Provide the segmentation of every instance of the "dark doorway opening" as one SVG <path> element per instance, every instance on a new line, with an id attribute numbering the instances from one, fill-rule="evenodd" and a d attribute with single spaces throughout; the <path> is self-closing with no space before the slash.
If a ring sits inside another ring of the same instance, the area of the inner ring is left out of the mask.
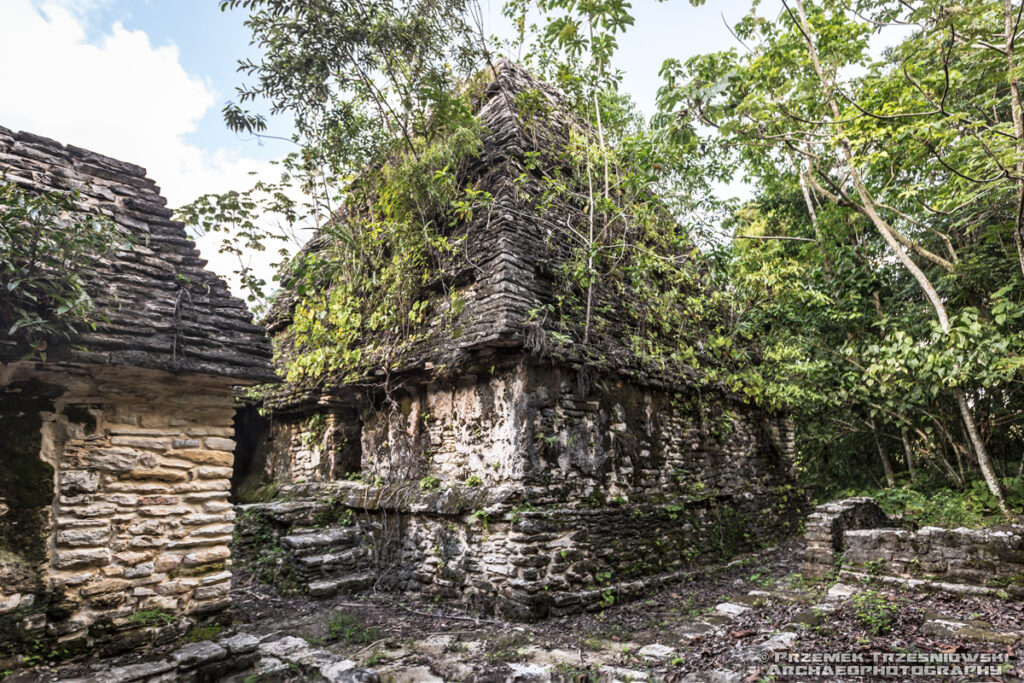
<path id="1" fill-rule="evenodd" d="M 235 447 L 233 471 L 231 481 L 231 494 L 232 502 L 241 503 L 239 493 L 243 488 L 254 484 L 258 486 L 262 479 L 266 456 L 265 454 L 271 429 L 270 420 L 261 414 L 258 405 L 245 405 L 236 410 L 234 418 Z"/>

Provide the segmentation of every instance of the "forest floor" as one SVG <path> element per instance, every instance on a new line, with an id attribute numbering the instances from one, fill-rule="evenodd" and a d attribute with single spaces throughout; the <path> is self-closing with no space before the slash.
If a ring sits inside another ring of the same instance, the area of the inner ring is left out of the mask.
<path id="1" fill-rule="evenodd" d="M 197 657 L 222 657 L 238 643 L 249 643 L 251 667 L 216 678 L 236 683 L 266 681 L 306 681 L 424 683 L 435 681 L 662 681 L 747 682 L 777 680 L 945 680 L 927 670 L 899 669 L 864 675 L 788 675 L 770 668 L 796 653 L 807 659 L 826 652 L 869 665 L 922 666 L 898 661 L 926 654 L 964 660 L 984 654 L 1002 662 L 989 671 L 995 675 L 970 675 L 967 680 L 1023 680 L 1024 604 L 1007 600 L 907 592 L 869 585 L 850 586 L 806 579 L 800 574 L 802 541 L 791 541 L 773 549 L 696 573 L 689 579 L 640 601 L 608 607 L 602 611 L 527 624 L 507 622 L 449 610 L 405 595 L 372 595 L 315 600 L 278 596 L 237 575 L 230 626 L 208 631 L 212 642 L 204 656 L 202 644 L 185 646 Z M 139 655 L 130 658 L 88 662 L 25 680 L 136 680 L 127 675 L 141 665 Z M 163 658 L 181 657 L 167 651 Z"/>

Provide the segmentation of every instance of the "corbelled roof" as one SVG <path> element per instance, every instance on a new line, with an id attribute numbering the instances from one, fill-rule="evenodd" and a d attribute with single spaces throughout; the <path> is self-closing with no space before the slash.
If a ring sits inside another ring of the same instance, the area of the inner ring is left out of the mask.
<path id="1" fill-rule="evenodd" d="M 95 262 L 85 277 L 89 293 L 103 319 L 94 330 L 81 332 L 55 354 L 57 360 L 83 363 L 113 364 L 172 371 L 187 371 L 232 378 L 244 383 L 275 381 L 270 344 L 262 328 L 253 324 L 245 303 L 231 295 L 224 281 L 208 269 L 181 222 L 175 221 L 155 183 L 147 177 L 144 168 L 35 135 L 0 127 L 0 179 L 36 192 L 79 190 L 81 210 L 110 217 L 131 236 L 131 245 Z M 19 356 L 16 342 L 0 336 L 0 360 L 14 360 Z"/>
<path id="2" fill-rule="evenodd" d="M 489 205 L 453 228 L 452 238 L 463 238 L 464 258 L 448 276 L 463 305 L 460 312 L 451 310 L 448 294 L 421 292 L 420 296 L 431 297 L 433 314 L 417 339 L 389 369 L 392 381 L 398 373 L 457 372 L 479 356 L 506 350 L 517 352 L 531 345 L 527 337 L 532 327 L 543 335 L 566 321 L 557 321 L 542 312 L 557 296 L 558 268 L 572 257 L 574 242 L 567 225 L 585 232 L 587 214 L 581 206 L 547 191 L 545 167 L 557 176 L 573 129 L 583 129 L 587 124 L 574 114 L 558 91 L 512 61 L 502 60 L 484 71 L 480 92 L 474 96 L 474 111 L 484 129 L 480 151 L 460 173 L 460 182 L 491 194 Z M 601 281 L 594 291 L 594 309 L 601 310 L 606 329 L 592 331 L 590 344 L 602 354 L 605 367 L 642 381 L 652 380 L 651 370 L 626 343 L 629 330 L 638 327 L 637 317 L 657 294 L 648 284 L 641 288 L 613 288 Z M 345 394 L 340 377 L 323 377 L 281 386 L 270 399 L 278 407 L 303 405 L 328 393 Z M 293 308 L 302 295 L 285 289 L 266 320 L 281 352 L 280 362 L 287 363 L 294 345 L 289 333 Z M 573 343 L 557 347 L 545 345 L 545 356 L 571 361 L 579 354 Z M 330 240 L 318 235 L 297 258 L 323 250 Z M 682 230 L 666 211 L 661 221 L 663 234 Z M 691 370 L 681 367 L 669 369 L 673 381 L 688 381 Z M 688 248 L 670 255 L 688 261 L 695 252 Z"/>

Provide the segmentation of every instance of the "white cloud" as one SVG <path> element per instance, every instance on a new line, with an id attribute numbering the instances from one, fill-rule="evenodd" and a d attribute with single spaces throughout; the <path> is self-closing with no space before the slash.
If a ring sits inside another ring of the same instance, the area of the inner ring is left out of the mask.
<path id="1" fill-rule="evenodd" d="M 90 13 L 100 7 L 106 0 L 1 0 L 0 11 L 0 87 L 0 126 L 28 131 L 146 167 L 150 177 L 160 185 L 171 206 L 181 205 L 204 193 L 246 188 L 254 182 L 249 171 L 270 174 L 267 162 L 246 158 L 224 149 L 207 150 L 185 141 L 217 100 L 209 81 L 186 72 L 180 63 L 176 45 L 153 46 L 145 31 L 129 30 L 119 23 L 102 28 L 103 37 L 91 44 L 85 35 Z M 234 265 L 217 254 L 213 241 L 203 239 L 199 245 L 212 268 L 227 277 Z"/>

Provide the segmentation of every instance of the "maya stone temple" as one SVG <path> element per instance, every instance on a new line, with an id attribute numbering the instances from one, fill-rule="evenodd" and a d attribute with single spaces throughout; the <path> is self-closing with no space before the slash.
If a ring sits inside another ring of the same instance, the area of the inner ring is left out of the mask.
<path id="1" fill-rule="evenodd" d="M 787 417 L 764 412 L 720 385 L 701 381 L 700 370 L 639 350 L 637 339 L 677 344 L 681 329 L 649 329 L 647 310 L 662 283 L 600 283 L 587 294 L 587 309 L 559 308 L 566 264 L 575 257 L 565 230 L 588 220 L 579 203 L 545 194 L 550 173 L 579 126 L 556 91 L 510 61 L 500 61 L 472 86 L 472 111 L 481 125 L 481 142 L 458 168 L 459 180 L 490 197 L 486 206 L 447 224 L 445 238 L 461 245 L 437 277 L 412 284 L 420 313 L 416 329 L 400 345 L 365 336 L 349 362 L 310 376 L 289 375 L 289 363 L 306 351 L 296 325 L 304 291 L 289 279 L 265 319 L 270 338 L 207 265 L 142 168 L 33 135 L 0 128 L 0 169 L 5 180 L 31 192 L 78 191 L 80 211 L 112 218 L 131 242 L 92 264 L 87 286 L 102 317 L 96 326 L 34 358 L 13 338 L 0 339 L 0 658 L 16 655 L 38 640 L 107 653 L 173 640 L 230 605 L 232 567 L 258 575 L 281 590 L 317 597 L 364 591 L 414 592 L 443 604 L 525 621 L 595 609 L 635 598 L 685 575 L 693 567 L 771 544 L 794 533 L 806 503 L 792 475 L 792 427 Z M 666 258 L 691 265 L 694 292 L 710 291 L 696 251 L 666 210 L 655 215 L 651 228 L 678 246 Z M 309 283 L 331 292 L 317 259 L 330 240 L 318 232 L 293 261 Z M 698 347 L 701 332 L 685 311 L 674 311 Z M 350 217 L 340 210 L 332 219 L 341 226 Z"/>
<path id="2" fill-rule="evenodd" d="M 229 499 L 233 457 L 234 387 L 275 380 L 269 342 L 244 305 L 206 265 L 143 168 L 37 136 L 0 128 L 0 180 L 34 192 L 80 192 L 80 211 L 110 217 L 130 239 L 129 246 L 91 264 L 87 289 L 103 319 L 94 330 L 79 332 L 68 344 L 47 349 L 46 360 L 24 358 L 26 349 L 8 337 L 0 338 L 0 659 L 30 652 L 41 640 L 69 653 L 90 646 L 109 653 L 180 635 L 189 624 L 228 605 L 233 510 Z M 163 618 L 138 619 L 140 612 Z"/>
<path id="3" fill-rule="evenodd" d="M 451 269 L 450 287 L 423 287 L 429 313 L 420 333 L 387 369 L 370 367 L 286 383 L 267 394 L 262 417 L 251 407 L 241 421 L 235 483 L 246 493 L 260 485 L 277 499 L 241 506 L 239 552 L 258 557 L 270 537 L 282 560 L 275 580 L 318 596 L 373 588 L 415 592 L 484 612 L 525 620 L 594 609 L 634 597 L 681 576 L 687 568 L 761 546 L 793 533 L 805 501 L 793 486 L 791 425 L 786 418 L 761 411 L 723 389 L 700 387 L 689 368 L 649 362 L 625 342 L 649 301 L 642 289 L 596 290 L 594 307 L 602 311 L 606 334 L 593 336 L 598 358 L 560 340 L 554 323 L 536 313 L 551 308 L 560 266 L 569 258 L 564 225 L 585 220 L 582 210 L 568 202 L 543 202 L 543 178 L 532 161 L 568 146 L 573 120 L 561 113 L 559 93 L 511 62 L 502 61 L 490 72 L 473 104 L 484 130 L 480 151 L 461 170 L 466 183 L 490 192 L 491 204 L 452 227 L 452 236 L 462 241 L 465 259 Z M 296 354 L 292 330 L 297 294 L 285 290 L 267 320 L 282 358 Z M 327 242 L 318 235 L 302 253 L 314 258 Z M 660 230 L 680 230 L 666 214 Z"/>

